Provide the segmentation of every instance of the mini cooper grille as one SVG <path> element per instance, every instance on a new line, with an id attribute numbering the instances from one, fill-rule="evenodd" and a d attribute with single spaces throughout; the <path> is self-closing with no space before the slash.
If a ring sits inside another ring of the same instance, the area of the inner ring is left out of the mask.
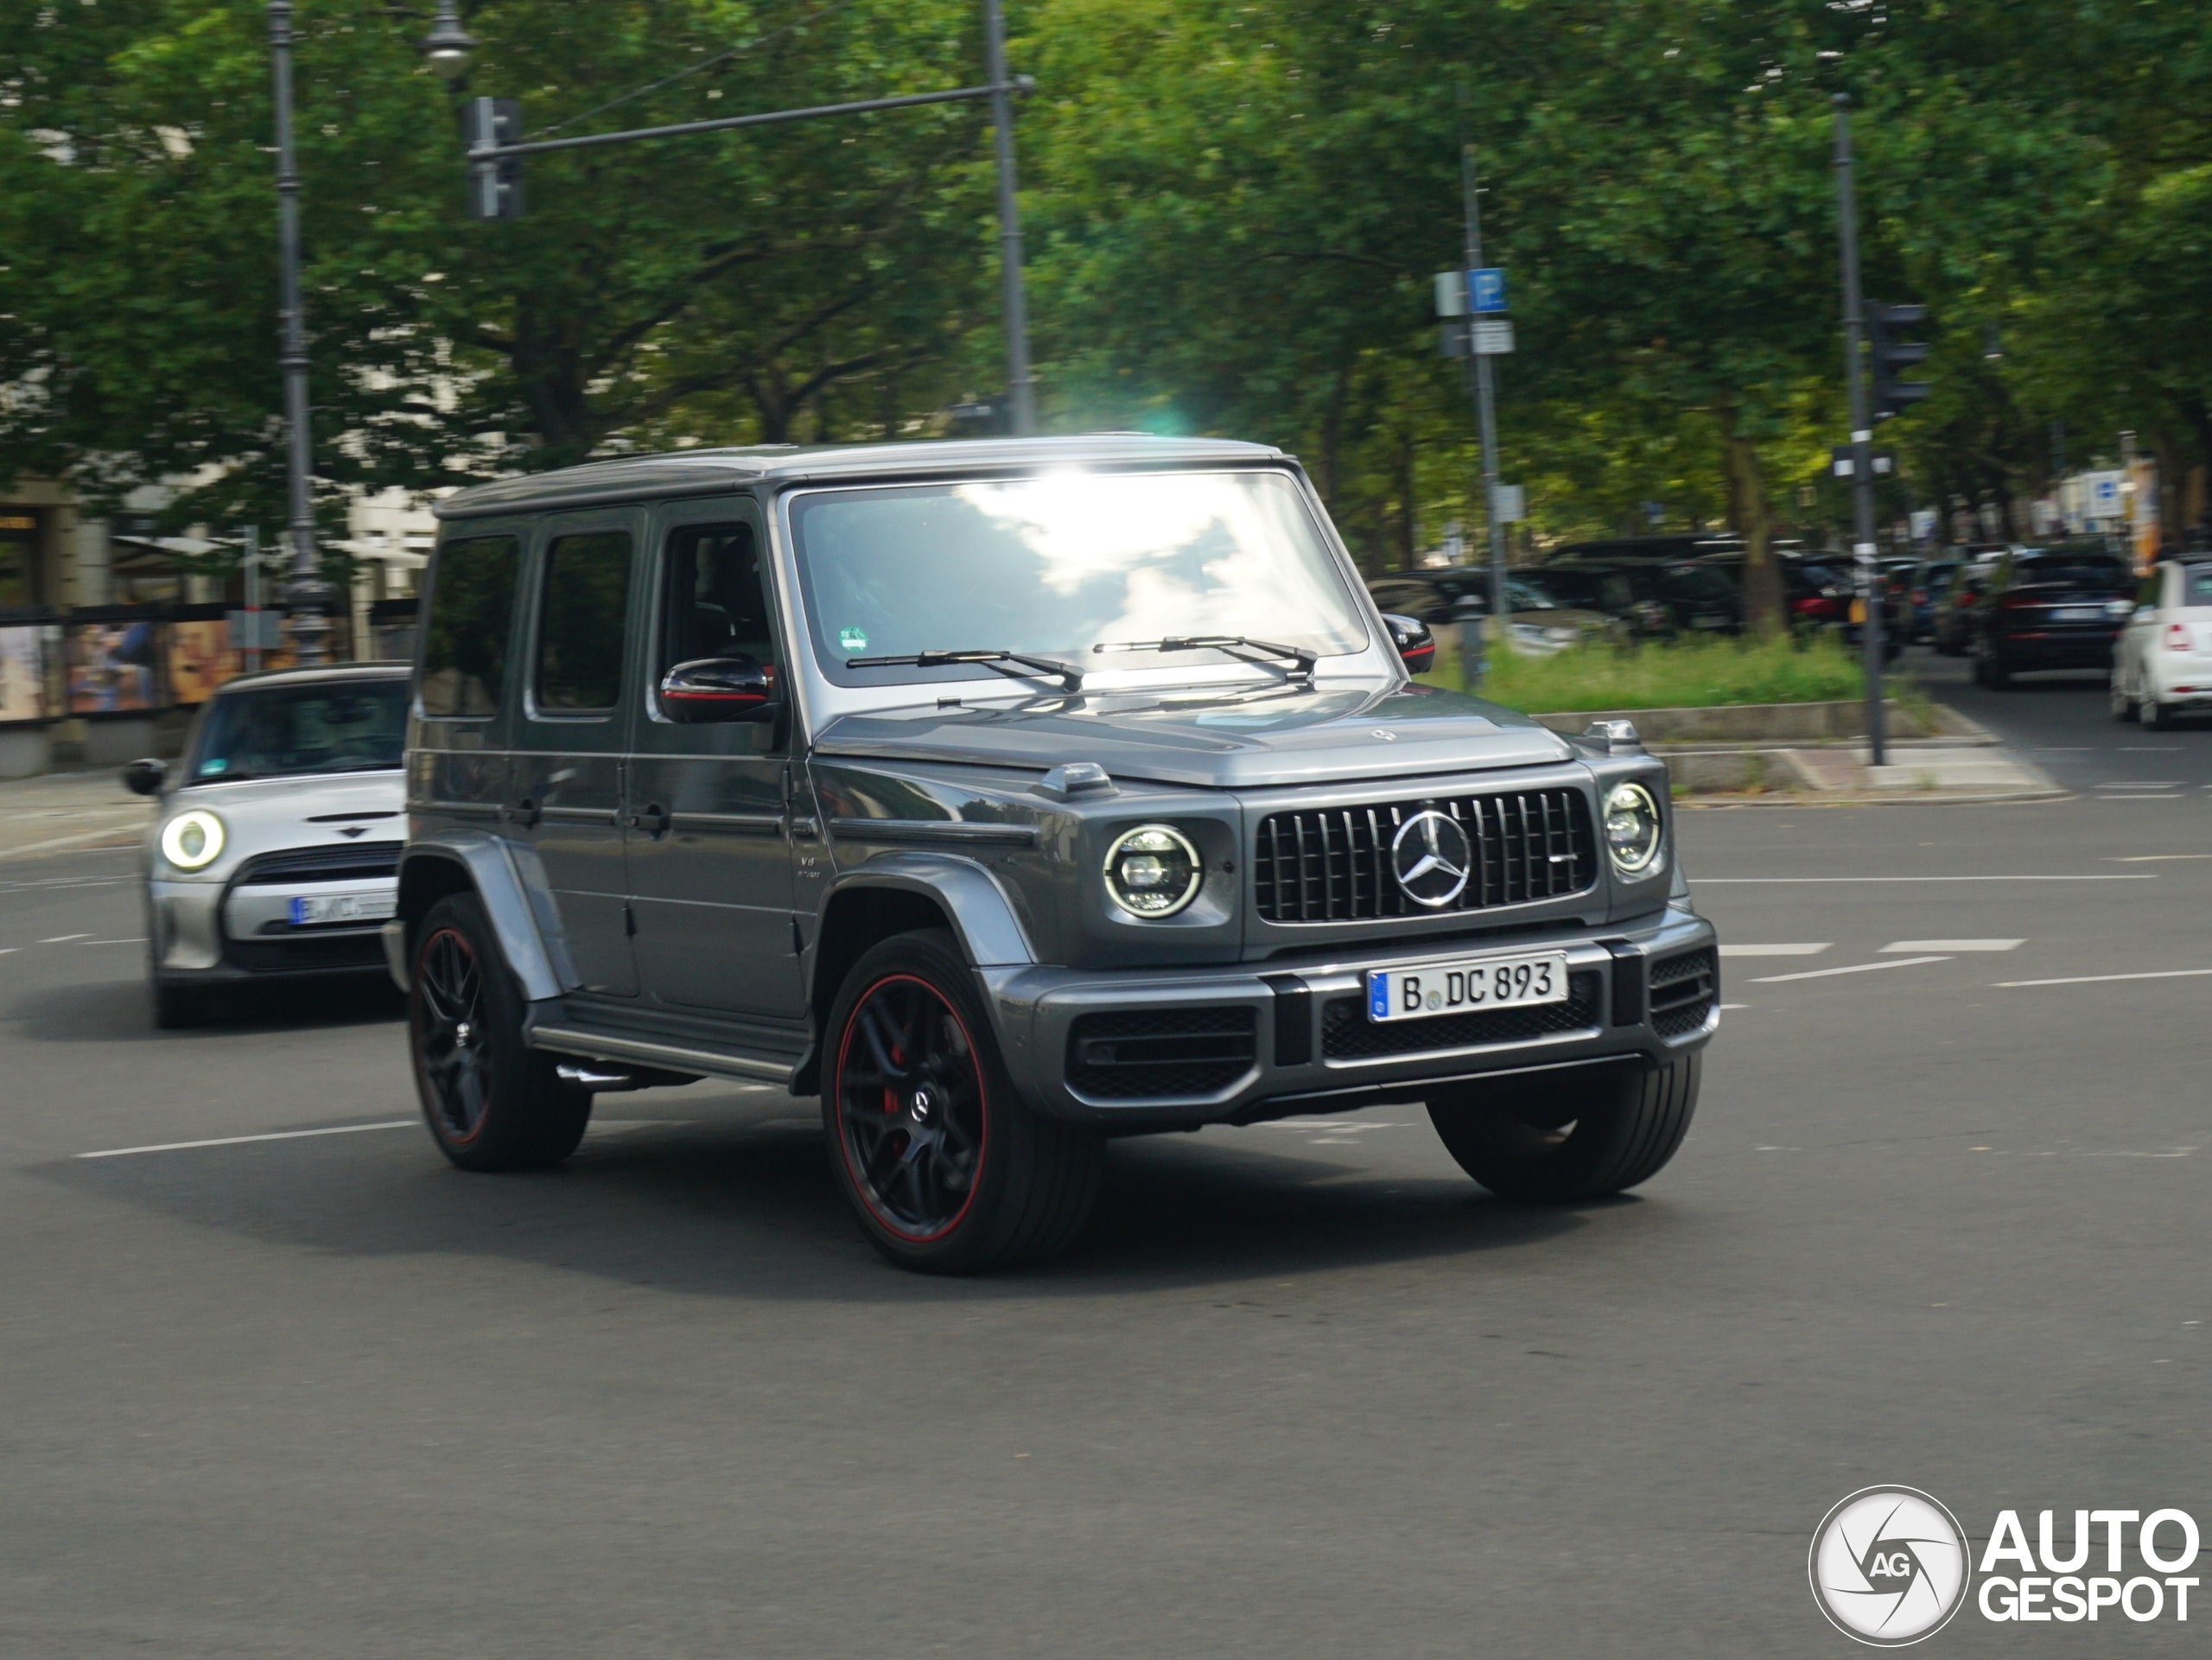
<path id="1" fill-rule="evenodd" d="M 1090 1097 L 1123 1099 L 1208 1095 L 1231 1084 L 1252 1069 L 1256 1057 L 1256 1013 L 1251 1008 L 1173 1008 L 1084 1014 L 1073 1022 L 1068 1045 L 1067 1078 L 1071 1088 Z"/>
<path id="2" fill-rule="evenodd" d="M 397 842 L 380 842 L 346 845 L 292 849 L 262 855 L 249 862 L 236 880 L 240 886 L 268 886 L 288 882 L 366 879 L 395 875 L 403 843 Z"/>
<path id="3" fill-rule="evenodd" d="M 1369 1021 L 1363 999 L 1347 996 L 1329 1001 L 1323 1012 L 1323 1049 L 1326 1059 L 1361 1059 L 1457 1049 L 1539 1038 L 1595 1027 L 1599 1021 L 1599 976 L 1585 970 L 1569 976 L 1569 997 L 1563 1002 L 1382 1023 Z"/>
<path id="4" fill-rule="evenodd" d="M 1571 788 L 1275 813 L 1261 821 L 1253 856 L 1256 904 L 1262 919 L 1280 924 L 1339 922 L 1430 913 L 1405 897 L 1390 868 L 1392 843 L 1400 827 L 1427 805 L 1451 815 L 1465 832 L 1472 857 L 1466 883 L 1456 899 L 1433 913 L 1450 914 L 1571 894 L 1587 889 L 1596 881 L 1596 849 L 1585 798 Z"/>
<path id="5" fill-rule="evenodd" d="M 372 970 L 385 967 L 385 957 L 378 933 L 372 931 L 346 932 L 327 936 L 303 935 L 289 938 L 225 938 L 222 950 L 226 962 L 233 968 L 257 973 L 289 973 L 343 970 Z"/>
<path id="6" fill-rule="evenodd" d="M 1714 953 L 1709 949 L 1680 954 L 1653 964 L 1650 970 L 1650 1017 L 1653 1028 L 1663 1038 L 1673 1040 L 1700 1029 L 1711 1012 L 1717 994 Z"/>

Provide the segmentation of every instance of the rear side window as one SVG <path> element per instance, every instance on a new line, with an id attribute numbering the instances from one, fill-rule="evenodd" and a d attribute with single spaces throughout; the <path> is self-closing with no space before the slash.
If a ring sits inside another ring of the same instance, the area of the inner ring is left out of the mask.
<path id="1" fill-rule="evenodd" d="M 2212 565 L 2190 565 L 2183 568 L 2183 574 L 2180 604 L 2185 607 L 2212 607 Z"/>
<path id="2" fill-rule="evenodd" d="M 604 531 L 558 537 L 551 542 L 545 562 L 534 683 L 535 704 L 542 710 L 567 713 L 611 712 L 620 702 L 632 540 L 626 531 Z"/>
<path id="3" fill-rule="evenodd" d="M 471 718 L 493 716 L 499 708 L 519 562 L 519 543 L 513 536 L 472 537 L 445 543 L 438 551 L 426 633 L 420 691 L 423 711 L 428 716 Z"/>

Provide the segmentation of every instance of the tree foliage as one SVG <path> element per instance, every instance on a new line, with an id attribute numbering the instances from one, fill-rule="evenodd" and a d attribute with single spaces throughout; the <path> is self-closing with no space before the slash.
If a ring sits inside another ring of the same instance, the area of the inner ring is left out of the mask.
<path id="1" fill-rule="evenodd" d="M 1501 363 L 1503 461 L 1552 536 L 1646 522 L 1815 533 L 1842 515 L 1826 458 L 1845 435 L 1830 100 L 1852 98 L 1868 294 L 1931 308 L 1937 396 L 1886 429 L 1918 501 L 2014 504 L 2048 487 L 2058 423 L 2076 463 L 2134 429 L 2178 484 L 2212 460 L 2212 13 L 2174 0 L 1014 0 L 1012 59 L 1039 85 L 1020 117 L 1035 357 L 1049 425 L 1226 432 L 1281 442 L 1304 456 L 1364 560 L 1401 564 L 1472 511 L 1477 457 L 1462 366 L 1436 355 L 1428 279 L 1459 262 L 1461 141 L 1481 167 L 1486 259 L 1510 270 L 1520 351 Z M 891 436 L 1003 384 L 988 112 L 970 104 L 531 158 L 525 218 L 486 226 L 464 218 L 457 99 L 518 96 L 531 130 L 586 131 L 976 83 L 979 23 L 970 0 L 500 0 L 463 8 L 483 52 L 457 91 L 422 73 L 413 47 L 429 10 L 371 0 L 300 0 L 299 102 L 318 465 L 329 499 L 351 485 L 437 486 L 636 447 Z M 103 0 L 13 8 L 0 27 L 0 469 L 69 474 L 97 497 L 155 479 L 188 481 L 179 518 L 268 520 L 280 495 L 269 85 L 264 8 L 251 0 Z"/>

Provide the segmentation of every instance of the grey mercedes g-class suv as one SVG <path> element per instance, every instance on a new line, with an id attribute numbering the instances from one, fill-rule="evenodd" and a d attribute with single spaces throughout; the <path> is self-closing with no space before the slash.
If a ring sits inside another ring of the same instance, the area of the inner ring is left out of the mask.
<path id="1" fill-rule="evenodd" d="M 1716 935 L 1688 905 L 1665 771 L 1623 724 L 1565 740 L 1522 715 L 1411 681 L 1433 645 L 1420 624 L 1377 613 L 1302 469 L 1278 449 L 1242 443 L 1113 436 L 700 451 L 606 462 L 471 488 L 446 499 L 424 603 L 406 756 L 409 828 L 385 952 L 409 998 L 411 1054 L 429 1129 L 448 1158 L 472 1170 L 550 1164 L 578 1145 L 596 1091 L 729 1077 L 821 1097 L 830 1167 L 870 1240 L 899 1264 L 954 1272 L 1040 1256 L 1071 1240 L 1095 1199 L 1108 1137 L 1420 1101 L 1462 1167 L 1501 1197 L 1585 1200 L 1649 1179 L 1682 1141 L 1719 1009 Z"/>

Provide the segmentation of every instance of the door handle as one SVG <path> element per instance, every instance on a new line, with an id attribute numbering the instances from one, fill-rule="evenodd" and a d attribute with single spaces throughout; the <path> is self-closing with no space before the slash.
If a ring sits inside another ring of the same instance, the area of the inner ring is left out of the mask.
<path id="1" fill-rule="evenodd" d="M 541 810 L 537 803 L 529 798 L 523 798 L 505 811 L 503 816 L 519 827 L 527 828 L 534 826 L 541 818 Z"/>
<path id="2" fill-rule="evenodd" d="M 672 815 L 665 806 L 654 803 L 628 815 L 627 823 L 631 828 L 643 831 L 652 836 L 658 836 L 670 828 Z"/>

